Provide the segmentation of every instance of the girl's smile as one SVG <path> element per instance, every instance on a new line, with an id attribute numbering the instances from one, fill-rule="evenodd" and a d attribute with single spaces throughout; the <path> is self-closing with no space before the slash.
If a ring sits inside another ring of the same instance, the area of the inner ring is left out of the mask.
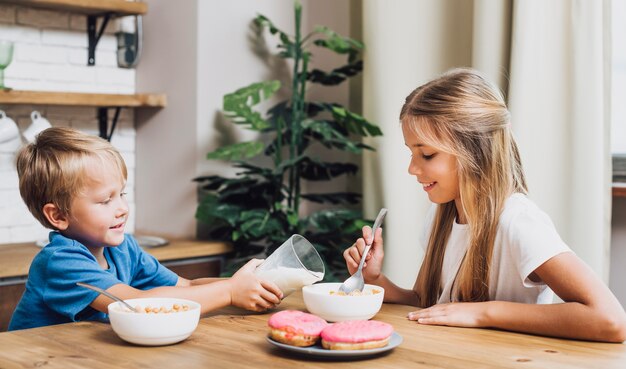
<path id="1" fill-rule="evenodd" d="M 423 187 L 424 190 L 428 192 L 428 191 L 432 190 L 436 183 L 437 182 L 431 182 L 429 183 L 421 183 Z"/>

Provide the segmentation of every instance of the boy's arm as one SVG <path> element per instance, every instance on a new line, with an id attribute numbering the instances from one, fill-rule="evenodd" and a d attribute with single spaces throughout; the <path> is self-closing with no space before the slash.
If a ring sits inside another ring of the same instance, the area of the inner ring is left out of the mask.
<path id="1" fill-rule="evenodd" d="M 107 291 L 123 299 L 150 297 L 172 297 L 192 300 L 199 302 L 202 306 L 202 314 L 229 305 L 233 305 L 253 311 L 262 311 L 274 307 L 279 304 L 283 295 L 279 288 L 274 283 L 259 279 L 254 273 L 254 268 L 263 261 L 253 259 L 236 272 L 230 279 L 217 279 L 208 283 L 196 283 L 180 277 L 176 286 L 165 286 L 143 291 L 122 283 L 110 287 Z M 95 309 L 107 313 L 107 307 L 111 300 L 104 296 L 100 295 L 89 305 Z"/>
<path id="2" fill-rule="evenodd" d="M 555 304 L 528 304 L 500 301 L 494 301 L 474 303 L 453 303 L 436 305 L 426 309 L 410 313 L 409 318 L 423 324 L 432 324 L 473 327 L 489 327 L 548 336 L 611 342 L 623 342 L 626 338 L 626 313 L 613 294 L 588 266 L 573 253 L 567 252 L 553 257 L 536 269 L 534 273 L 550 287 L 564 302 Z"/>
<path id="3" fill-rule="evenodd" d="M 222 280 L 226 280 L 227 278 L 212 277 L 204 278 L 199 278 L 191 280 L 184 278 L 179 276 L 178 282 L 177 282 L 176 286 L 183 286 L 181 287 L 199 285 L 211 283 Z"/>

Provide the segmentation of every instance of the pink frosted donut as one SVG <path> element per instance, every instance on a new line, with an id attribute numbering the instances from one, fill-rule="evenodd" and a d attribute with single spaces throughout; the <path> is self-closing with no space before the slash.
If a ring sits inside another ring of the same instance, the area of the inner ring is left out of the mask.
<path id="1" fill-rule="evenodd" d="M 368 321 L 364 320 L 357 320 L 353 321 L 347 321 L 339 322 L 329 325 L 321 333 L 322 347 L 333 350 L 356 350 L 377 348 L 386 346 L 389 342 L 390 337 L 394 330 L 390 324 L 379 321 L 372 320 Z"/>
<path id="2" fill-rule="evenodd" d="M 268 321 L 268 325 L 270 329 L 269 336 L 275 340 L 290 345 L 302 347 L 314 345 L 319 340 L 321 331 L 329 324 L 325 320 L 317 316 L 299 311 L 293 310 L 284 310 L 272 315 Z"/>

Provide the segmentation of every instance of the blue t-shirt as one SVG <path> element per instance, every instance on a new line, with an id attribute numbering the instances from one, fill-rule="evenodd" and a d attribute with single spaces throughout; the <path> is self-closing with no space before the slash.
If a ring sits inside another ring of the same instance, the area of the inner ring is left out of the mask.
<path id="1" fill-rule="evenodd" d="M 14 312 L 8 330 L 16 330 L 86 320 L 108 320 L 108 314 L 100 312 L 89 306 L 98 296 L 97 292 L 76 285 L 76 282 L 84 282 L 106 290 L 114 285 L 122 283 L 138 289 L 145 290 L 161 286 L 175 286 L 179 276 L 162 265 L 152 256 L 141 249 L 134 238 L 127 234 L 123 242 L 117 247 L 105 247 L 104 252 L 109 268 L 105 270 L 99 265 L 96 259 L 85 246 L 56 232 L 50 232 L 50 242 L 35 257 L 30 268 L 25 291 Z"/>

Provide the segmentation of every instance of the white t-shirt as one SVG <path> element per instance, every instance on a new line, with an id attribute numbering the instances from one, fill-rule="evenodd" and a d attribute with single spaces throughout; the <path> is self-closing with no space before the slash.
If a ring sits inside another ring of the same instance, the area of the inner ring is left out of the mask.
<path id="1" fill-rule="evenodd" d="M 533 271 L 551 258 L 563 252 L 571 252 L 570 248 L 562 241 L 548 215 L 541 210 L 523 194 L 513 194 L 506 202 L 500 217 L 493 251 L 489 285 L 489 299 L 525 303 L 553 303 L 554 292 L 543 282 L 533 282 L 528 278 Z M 451 289 L 456 275 L 468 246 L 470 232 L 468 224 L 458 224 L 454 222 L 443 259 L 441 283 L 442 293 L 437 303 L 450 302 Z M 427 219 L 423 245 L 427 245 L 436 208 L 433 206 Z"/>

